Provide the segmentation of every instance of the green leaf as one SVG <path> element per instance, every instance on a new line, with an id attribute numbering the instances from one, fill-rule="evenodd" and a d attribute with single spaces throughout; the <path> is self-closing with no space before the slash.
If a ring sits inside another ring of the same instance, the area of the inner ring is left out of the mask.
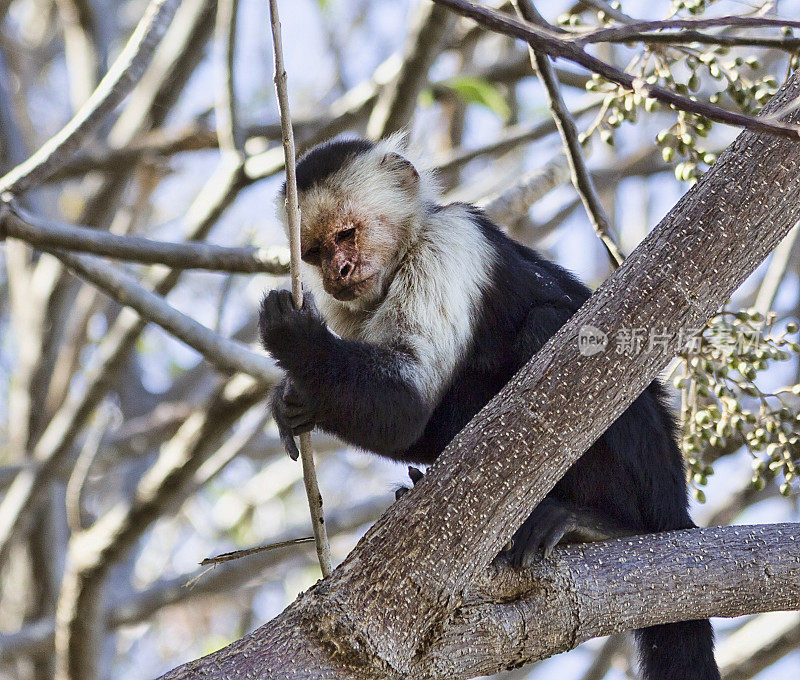
<path id="1" fill-rule="evenodd" d="M 445 84 L 467 102 L 482 105 L 496 113 L 505 120 L 509 118 L 511 113 L 510 108 L 501 91 L 494 85 L 478 78 L 466 76 L 460 76 L 449 79 Z"/>

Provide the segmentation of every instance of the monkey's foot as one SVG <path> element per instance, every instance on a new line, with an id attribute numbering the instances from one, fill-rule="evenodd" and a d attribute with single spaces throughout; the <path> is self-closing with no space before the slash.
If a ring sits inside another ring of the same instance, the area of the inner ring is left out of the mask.
<path id="1" fill-rule="evenodd" d="M 424 477 L 424 473 L 417 468 L 409 465 L 408 470 L 409 477 L 412 483 L 412 487 L 404 486 L 398 487 L 395 491 L 395 497 L 397 501 L 406 494 Z"/>
<path id="2" fill-rule="evenodd" d="M 626 531 L 602 517 L 595 511 L 570 504 L 548 496 L 539 504 L 514 535 L 511 547 L 500 554 L 498 558 L 516 567 L 533 564 L 549 557 L 556 546 L 562 542 L 588 542 L 604 540 L 609 538 L 630 535 L 631 531 Z"/>

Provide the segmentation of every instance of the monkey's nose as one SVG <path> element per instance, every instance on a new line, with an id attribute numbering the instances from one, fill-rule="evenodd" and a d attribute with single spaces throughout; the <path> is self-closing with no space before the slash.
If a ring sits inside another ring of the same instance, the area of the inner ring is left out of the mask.
<path id="1" fill-rule="evenodd" d="M 345 263 L 340 267 L 339 274 L 342 279 L 347 278 L 353 270 L 353 266 L 349 263 Z"/>

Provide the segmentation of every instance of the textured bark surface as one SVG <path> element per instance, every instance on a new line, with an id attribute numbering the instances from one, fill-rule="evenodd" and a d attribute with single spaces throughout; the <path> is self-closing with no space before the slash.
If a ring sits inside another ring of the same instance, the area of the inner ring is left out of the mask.
<path id="1" fill-rule="evenodd" d="M 723 527 L 639 537 L 573 547 L 555 552 L 552 560 L 523 573 L 491 569 L 463 593 L 464 604 L 453 613 L 421 659 L 412 666 L 410 678 L 448 680 L 484 675 L 563 652 L 590 638 L 671 621 L 713 616 L 731 617 L 763 611 L 800 608 L 800 526 L 792 524 L 745 527 Z"/>
<path id="2" fill-rule="evenodd" d="M 417 487 L 389 509 L 334 574 L 302 595 L 283 614 L 248 637 L 198 663 L 180 668 L 164 677 L 376 678 L 406 677 L 435 651 L 452 616 L 463 604 L 468 585 L 475 582 L 511 534 L 567 469 L 643 390 L 675 353 L 679 330 L 699 327 L 780 241 L 800 217 L 800 143 L 745 131 L 573 318 L 460 433 Z M 564 609 L 580 613 L 576 633 L 553 644 L 518 628 L 508 634 L 509 643 L 524 647 L 529 658 L 568 647 L 588 636 L 631 625 L 622 600 L 610 598 L 594 616 L 609 626 L 585 622 L 586 602 L 572 598 L 559 581 L 543 581 L 545 610 L 536 612 L 536 619 L 563 616 Z M 588 324 L 612 336 L 620 329 L 652 328 L 673 339 L 668 344 L 628 355 L 611 349 L 588 357 L 578 352 L 578 334 Z M 642 599 L 659 587 L 667 604 L 647 609 L 665 621 L 681 619 L 690 604 L 712 607 L 680 587 L 663 588 L 667 576 L 658 577 L 659 560 L 646 569 L 627 597 Z M 735 560 L 716 576 L 709 597 L 748 603 Z M 796 568 L 797 556 L 786 556 L 797 537 L 793 529 L 779 538 L 785 547 L 771 554 L 780 569 Z M 771 111 L 791 101 L 800 90 L 800 79 L 796 74 L 770 104 Z M 666 541 L 662 562 L 686 558 L 665 537 L 633 541 Z M 449 651 L 454 663 L 471 653 L 471 638 L 460 635 L 461 652 Z M 758 554 L 765 546 L 744 540 L 745 552 Z M 795 580 L 786 582 L 793 606 L 797 606 Z M 525 621 L 523 603 L 509 605 Z M 479 668 L 477 660 L 464 659 L 464 668 Z M 483 635 L 479 626 L 470 621 L 472 636 Z M 714 559 L 704 558 L 701 568 L 710 569 Z M 758 591 L 762 578 L 748 585 Z M 466 677 L 453 668 L 449 677 Z M 688 579 L 684 568 L 674 572 Z M 597 581 L 611 576 L 598 572 Z"/>

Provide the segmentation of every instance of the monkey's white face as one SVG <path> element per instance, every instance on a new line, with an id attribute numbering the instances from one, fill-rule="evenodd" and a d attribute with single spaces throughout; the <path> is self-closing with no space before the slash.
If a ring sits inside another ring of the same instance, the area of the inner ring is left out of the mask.
<path id="1" fill-rule="evenodd" d="M 353 309 L 370 307 L 380 302 L 399 262 L 413 237 L 418 200 L 418 175 L 412 165 L 396 154 L 383 155 L 375 158 L 369 154 L 358 157 L 329 178 L 300 195 L 301 221 L 301 248 L 303 260 L 318 278 L 324 292 Z"/>
<path id="2" fill-rule="evenodd" d="M 381 229 L 372 225 L 370 218 L 356 214 L 334 214 L 329 216 L 327 221 L 313 232 L 304 234 L 302 246 L 302 257 L 305 262 L 318 270 L 324 291 L 339 301 L 349 302 L 374 295 L 385 271 L 387 263 L 382 255 L 392 255 L 392 253 L 376 251 L 374 235 Z"/>

